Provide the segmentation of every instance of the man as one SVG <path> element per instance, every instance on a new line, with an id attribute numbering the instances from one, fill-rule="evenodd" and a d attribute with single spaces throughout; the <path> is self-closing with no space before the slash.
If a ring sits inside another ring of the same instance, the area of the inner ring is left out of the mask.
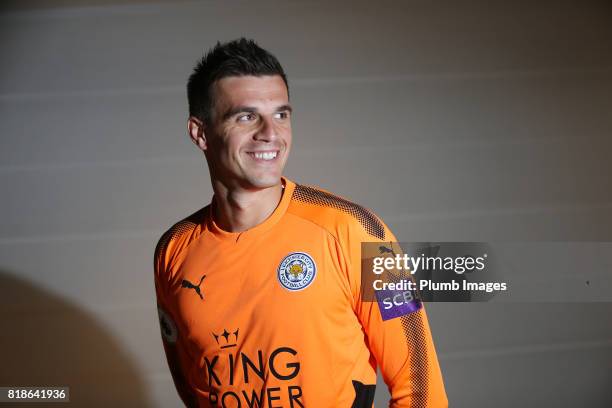
<path id="1" fill-rule="evenodd" d="M 209 168 L 214 195 L 210 204 L 174 225 L 161 237 L 155 252 L 155 282 L 163 343 L 176 387 L 186 406 L 219 407 L 372 407 L 378 364 L 391 393 L 392 407 L 447 407 L 443 383 L 424 308 L 384 321 L 377 302 L 363 301 L 361 287 L 361 242 L 395 242 L 392 232 L 371 211 L 317 188 L 302 186 L 281 176 L 291 147 L 291 109 L 286 75 L 276 58 L 250 40 L 242 39 L 215 46 L 197 65 L 188 82 L 189 117 L 188 130 L 190 138 L 205 155 Z"/>

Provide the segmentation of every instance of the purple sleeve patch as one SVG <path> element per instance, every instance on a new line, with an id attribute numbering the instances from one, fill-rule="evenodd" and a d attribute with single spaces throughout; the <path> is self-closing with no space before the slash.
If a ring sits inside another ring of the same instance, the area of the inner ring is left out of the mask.
<path id="1" fill-rule="evenodd" d="M 378 290 L 376 293 L 377 302 L 382 316 L 383 321 L 384 321 L 406 315 L 421 309 L 422 305 L 420 300 L 416 299 L 414 292 L 409 290 Z"/>

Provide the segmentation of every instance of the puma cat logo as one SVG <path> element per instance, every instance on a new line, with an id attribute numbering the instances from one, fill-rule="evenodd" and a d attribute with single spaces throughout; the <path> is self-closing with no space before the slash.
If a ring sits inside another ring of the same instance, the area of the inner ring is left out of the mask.
<path id="1" fill-rule="evenodd" d="M 203 296 L 201 292 L 200 286 L 206 275 L 203 275 L 200 280 L 200 281 L 197 286 L 185 279 L 182 280 L 182 282 L 181 286 L 184 288 L 189 288 L 194 289 L 198 296 L 203 300 Z"/>

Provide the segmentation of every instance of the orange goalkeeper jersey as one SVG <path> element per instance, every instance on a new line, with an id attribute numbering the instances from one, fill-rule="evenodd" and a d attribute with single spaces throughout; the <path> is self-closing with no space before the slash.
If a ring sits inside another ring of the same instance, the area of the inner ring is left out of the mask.
<path id="1" fill-rule="evenodd" d="M 442 378 L 424 308 L 402 312 L 400 316 L 383 319 L 380 303 L 361 301 L 361 243 L 396 241 L 388 227 L 369 210 L 319 189 L 300 185 L 283 178 L 284 190 L 280 203 L 270 217 L 260 224 L 244 232 L 231 233 L 218 228 L 211 216 L 209 205 L 171 227 L 160 239 L 155 252 L 155 285 L 164 347 L 178 390 L 191 395 L 190 405 L 205 407 L 329 408 L 373 407 L 377 364 L 391 393 L 390 407 L 447 407 L 447 401 Z"/>

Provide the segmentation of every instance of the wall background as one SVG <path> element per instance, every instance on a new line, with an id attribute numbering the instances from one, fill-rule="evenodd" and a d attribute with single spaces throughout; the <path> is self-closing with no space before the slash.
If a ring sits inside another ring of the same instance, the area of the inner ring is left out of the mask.
<path id="1" fill-rule="evenodd" d="M 156 315 L 152 274 L 152 256 L 156 240 L 171 224 L 208 203 L 212 193 L 204 159 L 187 138 L 185 127 L 187 111 L 184 84 L 196 59 L 215 42 L 250 36 L 279 57 L 289 76 L 294 109 L 294 148 L 286 174 L 295 181 L 321 186 L 375 210 L 403 241 L 500 240 L 612 240 L 612 141 L 612 8 L 607 1 L 470 2 L 437 1 L 373 2 L 273 1 L 176 2 L 64 1 L 5 3 L 0 14 L 0 311 L 3 329 L 0 338 L 0 385 L 71 385 L 74 406 L 180 406 L 163 354 Z M 428 311 L 452 407 L 576 406 L 609 407 L 612 403 L 612 346 L 611 303 L 428 304 Z M 386 406 L 387 391 L 379 380 L 377 406 Z M 610 282 L 610 271 L 602 271 L 600 280 Z"/>

